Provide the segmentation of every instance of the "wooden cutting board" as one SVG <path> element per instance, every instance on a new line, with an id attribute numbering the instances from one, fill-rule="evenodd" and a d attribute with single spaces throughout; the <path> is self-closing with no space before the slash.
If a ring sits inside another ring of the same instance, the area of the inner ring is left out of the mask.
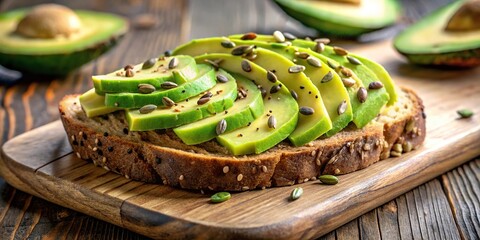
<path id="1" fill-rule="evenodd" d="M 427 138 L 423 146 L 415 151 L 379 162 L 363 170 L 339 177 L 340 183 L 331 187 L 312 181 L 299 185 L 305 189 L 302 198 L 292 202 L 288 200 L 289 194 L 296 186 L 235 193 L 229 201 L 218 204 L 209 203 L 210 194 L 180 190 L 168 187 L 137 182 L 95 166 L 77 158 L 73 155 L 60 121 L 54 122 L 14 138 L 4 145 L 0 162 L 0 174 L 12 185 L 19 189 L 58 204 L 115 224 L 153 238 L 217 238 L 221 239 L 244 238 L 301 239 L 318 237 L 376 207 L 480 154 L 480 69 L 457 70 L 425 69 L 405 64 L 387 42 L 361 46 L 355 51 L 380 62 L 387 68 L 399 85 L 407 85 L 415 89 L 424 100 L 427 117 Z M 459 119 L 455 111 L 460 108 L 470 108 L 476 114 L 470 119 Z"/>

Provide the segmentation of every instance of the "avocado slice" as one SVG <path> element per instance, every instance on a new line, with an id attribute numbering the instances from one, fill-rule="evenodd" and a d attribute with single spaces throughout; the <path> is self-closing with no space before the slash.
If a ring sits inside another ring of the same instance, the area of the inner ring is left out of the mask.
<path id="1" fill-rule="evenodd" d="M 264 103 L 264 111 L 262 115 L 253 121 L 249 126 L 242 128 L 220 135 L 216 139 L 234 155 L 250 154 L 254 153 L 258 154 L 265 151 L 279 143 L 285 139 L 294 131 L 298 121 L 299 109 L 295 100 L 291 95 L 288 89 L 277 80 L 274 82 L 267 80 L 267 70 L 252 62 L 239 56 L 234 56 L 230 54 L 214 53 L 216 54 L 206 54 L 198 56 L 195 58 L 198 63 L 203 63 L 205 60 L 218 62 L 220 67 L 230 72 L 238 74 L 250 79 L 256 84 L 263 89 L 270 89 L 274 86 L 281 86 L 276 93 L 265 92 Z M 274 117 L 276 124 L 268 125 L 268 121 Z"/>
<path id="2" fill-rule="evenodd" d="M 237 98 L 233 106 L 223 113 L 219 113 L 213 116 L 188 124 L 172 129 L 176 134 L 185 144 L 192 145 L 201 143 L 213 139 L 218 135 L 216 129 L 220 121 L 224 120 L 226 123 L 225 133 L 229 132 L 242 127 L 245 127 L 264 113 L 264 107 L 261 93 L 255 84 L 250 80 L 238 74 L 231 74 L 235 78 L 230 78 L 229 81 L 236 81 L 238 90 L 242 89 L 248 94 L 243 98 Z"/>
<path id="3" fill-rule="evenodd" d="M 88 117 L 93 117 L 110 113 L 119 110 L 121 110 L 121 108 L 115 107 L 110 107 L 105 105 L 105 97 L 96 93 L 94 88 L 93 88 L 88 91 L 82 94 L 79 99 L 81 104 L 82 108 Z"/>
<path id="4" fill-rule="evenodd" d="M 297 101 L 299 107 L 307 107 L 313 109 L 313 114 L 309 115 L 300 114 L 296 129 L 290 134 L 289 139 L 295 146 L 301 146 L 319 137 L 332 128 L 332 124 L 325 107 L 319 91 L 306 75 L 302 72 L 291 73 L 289 69 L 296 65 L 290 60 L 275 52 L 265 49 L 257 48 L 252 51 L 256 58 L 250 58 L 251 61 L 257 64 L 261 67 L 270 71 L 274 74 L 279 81 L 289 89 L 295 91 L 298 96 Z M 221 38 L 207 38 L 194 40 L 175 49 L 174 53 L 182 54 L 197 55 L 204 53 L 231 53 L 233 48 L 226 48 L 221 44 L 229 39 Z M 238 43 L 236 50 L 250 45 L 243 45 L 245 42 L 233 40 L 234 43 Z M 270 89 L 265 90 L 270 91 Z"/>
<path id="5" fill-rule="evenodd" d="M 394 46 L 397 51 L 403 55 L 412 63 L 422 65 L 444 66 L 457 67 L 472 67 L 480 65 L 480 29 L 463 29 L 459 26 L 460 30 L 448 30 L 447 28 L 449 21 L 468 1 L 455 1 L 433 12 L 409 27 L 395 37 L 394 42 Z M 477 20 L 472 22 L 478 26 L 480 13 L 476 12 Z M 477 0 L 477 9 L 480 4 Z"/>
<path id="6" fill-rule="evenodd" d="M 321 33 L 346 37 L 354 37 L 386 27 L 394 24 L 399 15 L 400 8 L 395 0 L 363 0 L 358 4 L 339 1 L 322 1 L 300 0 L 275 0 L 274 2 L 285 12 L 305 25 L 313 28 Z"/>
<path id="7" fill-rule="evenodd" d="M 149 130 L 173 128 L 181 125 L 191 123 L 218 113 L 232 107 L 237 95 L 237 85 L 235 81 L 230 81 L 218 84 L 207 92 L 177 103 L 171 107 L 160 107 L 148 113 L 142 113 L 140 109 L 130 109 L 126 110 L 126 117 L 129 124 L 130 131 L 145 131 Z M 223 70 L 219 70 L 220 73 L 226 76 L 229 74 Z M 206 103 L 202 103 L 201 99 L 205 99 L 210 98 Z M 206 97 L 204 96 L 211 92 L 211 97 Z"/>
<path id="8" fill-rule="evenodd" d="M 15 31 L 18 22 L 30 12 L 33 8 L 24 8 L 0 13 L 0 65 L 13 69 L 34 74 L 53 75 L 64 75 L 86 63 L 98 57 L 113 47 L 128 30 L 128 22 L 123 18 L 116 15 L 91 11 L 79 10 L 74 11 L 81 23 L 81 27 L 79 31 L 67 37 L 47 38 L 36 38 L 23 36 Z M 42 20 L 37 22 L 41 24 Z"/>
<path id="9" fill-rule="evenodd" d="M 154 65 L 148 68 L 143 69 L 144 64 L 138 64 L 132 67 L 133 76 L 126 76 L 126 67 L 105 75 L 97 75 L 92 77 L 93 82 L 95 89 L 99 94 L 110 93 L 130 92 L 134 93 L 138 92 L 138 84 L 148 84 L 153 85 L 156 89 L 160 89 L 162 83 L 169 81 L 179 84 L 184 83 L 196 77 L 198 72 L 195 60 L 189 56 L 176 56 L 174 57 L 162 57 L 158 58 Z M 178 64 L 174 68 L 170 68 L 169 65 L 174 58 L 178 60 Z"/>
<path id="10" fill-rule="evenodd" d="M 115 106 L 125 108 L 138 108 L 150 104 L 154 104 L 159 106 L 163 105 L 162 100 L 163 97 L 167 97 L 176 102 L 182 101 L 189 98 L 197 95 L 215 86 L 216 84 L 216 77 L 214 69 L 210 65 L 202 64 L 197 65 L 198 71 L 197 77 L 174 88 L 157 90 L 149 94 L 137 93 L 105 93 L 105 105 L 114 107 Z"/>

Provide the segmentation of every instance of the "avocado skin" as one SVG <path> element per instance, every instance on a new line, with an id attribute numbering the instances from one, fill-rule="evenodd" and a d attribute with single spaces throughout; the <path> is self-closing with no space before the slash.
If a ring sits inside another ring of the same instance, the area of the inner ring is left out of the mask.
<path id="1" fill-rule="evenodd" d="M 30 55 L 14 54 L 0 53 L 0 65 L 10 69 L 12 69 L 33 74 L 52 76 L 63 76 L 105 53 L 115 46 L 123 37 L 125 35 L 126 31 L 113 36 L 112 36 L 104 41 L 82 50 L 69 53 L 61 54 Z"/>

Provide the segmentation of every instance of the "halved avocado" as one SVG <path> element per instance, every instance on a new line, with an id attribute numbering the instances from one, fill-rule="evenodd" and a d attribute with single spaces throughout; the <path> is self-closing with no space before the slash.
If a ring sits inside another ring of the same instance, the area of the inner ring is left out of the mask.
<path id="1" fill-rule="evenodd" d="M 62 10 L 59 14 L 53 10 L 54 17 L 50 16 L 37 18 L 37 14 L 33 18 L 33 20 L 27 21 L 25 25 L 17 29 L 18 23 L 30 12 L 39 7 L 47 7 L 62 8 L 62 6 L 51 4 L 45 4 L 33 8 L 21 9 L 5 12 L 0 14 L 0 64 L 8 68 L 30 73 L 48 75 L 64 75 L 97 57 L 104 53 L 114 46 L 118 41 L 128 30 L 128 22 L 122 17 L 111 14 L 81 10 L 74 11 L 81 25 L 76 31 L 70 33 L 60 30 L 65 22 L 75 22 L 70 15 L 66 16 L 64 21 L 56 19 L 60 19 L 56 17 L 62 17 Z M 54 27 L 55 29 L 47 33 L 49 29 L 38 30 L 44 24 L 52 26 L 51 22 L 48 24 L 53 18 L 55 22 Z M 38 25 L 37 30 L 31 26 L 32 22 Z M 59 32 L 58 36 L 51 37 L 52 33 Z M 33 34 L 28 35 L 28 32 L 33 32 Z"/>
<path id="2" fill-rule="evenodd" d="M 399 15 L 399 6 L 395 0 L 372 0 L 350 1 L 333 0 L 329 1 L 295 0 L 275 0 L 276 3 L 289 15 L 306 25 L 315 29 L 321 33 L 338 36 L 351 37 L 356 37 L 362 34 L 374 31 L 394 24 Z"/>
<path id="3" fill-rule="evenodd" d="M 410 62 L 421 65 L 429 65 L 459 67 L 471 67 L 480 65 L 480 11 L 467 13 L 466 14 L 467 21 L 459 26 L 453 28 L 449 26 L 450 20 L 468 1 L 456 1 L 435 11 L 416 23 L 412 25 L 395 37 L 394 42 L 394 46 L 398 52 L 404 55 Z M 476 9 L 480 9 L 480 1 L 471 1 L 471 3 L 477 3 Z M 468 27 L 469 22 L 476 26 Z M 472 20 L 468 21 L 469 16 Z M 467 8 L 473 8 L 473 5 Z"/>

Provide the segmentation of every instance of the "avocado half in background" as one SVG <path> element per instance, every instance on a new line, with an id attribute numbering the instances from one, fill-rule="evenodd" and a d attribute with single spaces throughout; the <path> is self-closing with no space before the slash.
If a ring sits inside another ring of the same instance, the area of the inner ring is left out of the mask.
<path id="1" fill-rule="evenodd" d="M 128 30 L 128 23 L 124 18 L 110 14 L 80 10 L 73 11 L 66 7 L 54 4 L 44 4 L 27 9 L 21 9 L 0 13 L 0 65 L 12 69 L 33 74 L 52 75 L 64 75 L 108 51 Z"/>
<path id="2" fill-rule="evenodd" d="M 274 0 L 287 14 L 296 19 L 305 25 L 313 28 L 321 33 L 326 34 L 343 37 L 357 37 L 363 34 L 378 30 L 394 24 L 399 16 L 400 7 L 395 0 Z"/>
<path id="3" fill-rule="evenodd" d="M 394 42 L 394 46 L 398 52 L 402 54 L 412 63 L 423 65 L 443 66 L 454 67 L 472 67 L 480 65 L 480 0 L 464 1 L 460 0 L 447 5 L 435 11 L 416 23 L 412 25 L 395 37 Z"/>

